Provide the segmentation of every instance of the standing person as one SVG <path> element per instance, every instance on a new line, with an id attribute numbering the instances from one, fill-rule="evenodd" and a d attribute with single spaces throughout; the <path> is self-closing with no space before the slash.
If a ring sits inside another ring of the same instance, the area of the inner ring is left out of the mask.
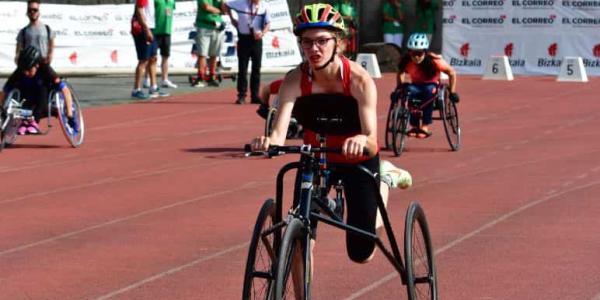
<path id="1" fill-rule="evenodd" d="M 217 58 L 219 55 L 223 41 L 225 25 L 222 19 L 222 4 L 221 0 L 197 0 L 197 13 L 195 25 L 197 32 L 196 39 L 198 62 L 198 75 L 194 86 L 199 87 L 205 86 L 201 81 L 205 81 L 209 86 L 220 86 L 215 76 L 217 64 Z M 208 71 L 207 68 L 207 57 L 208 59 Z"/>
<path id="2" fill-rule="evenodd" d="M 161 87 L 168 88 L 177 88 L 177 85 L 170 81 L 168 75 L 168 70 L 169 66 L 168 61 L 170 54 L 173 13 L 176 8 L 175 0 L 154 0 L 155 9 L 156 17 L 155 15 L 156 25 L 153 32 L 157 43 L 157 48 L 160 49 L 161 59 Z"/>
<path id="3" fill-rule="evenodd" d="M 157 44 L 152 31 L 155 27 L 155 5 L 148 0 L 135 0 L 134 13 L 131 22 L 131 32 L 134 40 L 138 62 L 135 73 L 134 88 L 130 97 L 137 99 L 144 99 L 153 98 L 161 96 L 168 96 L 168 94 L 164 93 L 157 87 L 156 78 Z M 151 84 L 148 95 L 144 94 L 141 88 L 144 71 L 148 68 L 149 75 Z"/>
<path id="4" fill-rule="evenodd" d="M 251 103 L 260 104 L 259 92 L 260 84 L 260 73 L 262 57 L 262 40 L 264 35 L 270 30 L 269 5 L 260 0 L 232 0 L 226 3 L 226 7 L 233 24 L 236 28 L 238 32 L 237 53 L 238 57 L 237 96 L 236 104 L 244 104 L 248 85 L 247 80 L 247 74 L 248 64 L 251 59 L 252 65 L 250 79 L 250 85 Z M 238 19 L 233 18 L 232 10 L 236 11 Z"/>
<path id="5" fill-rule="evenodd" d="M 385 43 L 391 43 L 396 45 L 400 48 L 402 48 L 403 35 L 404 27 L 403 25 L 405 17 L 405 6 L 401 0 L 384 0 L 382 11 L 383 15 L 383 23 L 382 30 Z"/>
<path id="6" fill-rule="evenodd" d="M 415 13 L 416 17 L 415 31 L 426 34 L 431 44 L 433 36 L 436 28 L 435 24 L 436 22 L 436 13 L 439 7 L 438 0 L 418 0 Z"/>
<path id="7" fill-rule="evenodd" d="M 331 6 L 338 11 L 341 15 L 347 29 L 346 37 L 343 41 L 342 46 L 342 52 L 348 57 L 353 59 L 357 53 L 357 25 L 358 17 L 357 10 L 354 5 L 352 0 L 335 0 Z"/>
<path id="8" fill-rule="evenodd" d="M 29 24 L 18 32 L 17 39 L 15 57 L 15 63 L 18 64 L 20 54 L 22 50 L 30 46 L 35 47 L 39 52 L 41 56 L 40 64 L 45 65 L 50 65 L 51 63 L 54 49 L 54 44 L 55 34 L 48 25 L 43 24 L 39 19 L 40 15 L 40 0 L 27 0 L 27 16 L 29 19 Z"/>

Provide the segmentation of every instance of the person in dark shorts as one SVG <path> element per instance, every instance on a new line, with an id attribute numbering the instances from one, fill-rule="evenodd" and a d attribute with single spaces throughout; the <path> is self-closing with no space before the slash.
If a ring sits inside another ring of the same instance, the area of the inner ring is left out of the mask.
<path id="1" fill-rule="evenodd" d="M 340 54 L 341 39 L 346 29 L 340 14 L 329 4 L 318 3 L 306 5 L 298 15 L 294 32 L 298 37 L 306 60 L 285 77 L 279 92 L 278 116 L 271 135 L 256 137 L 251 143 L 253 149 L 259 151 L 267 150 L 270 145 L 284 145 L 286 138 L 287 129 L 293 112 L 299 121 L 303 119 L 302 115 L 312 111 L 337 111 L 348 116 L 342 125 L 346 134 L 327 134 L 327 147 L 341 147 L 342 155 L 328 154 L 328 162 L 343 164 L 360 164 L 374 173 L 381 173 L 380 177 L 385 184 L 380 184 L 380 190 L 373 190 L 372 177 L 361 172 L 347 171 L 331 174 L 335 178 L 341 178 L 344 182 L 347 210 L 347 224 L 374 233 L 382 224 L 378 216 L 376 201 L 377 193 L 381 193 L 383 200 L 387 202 L 389 189 L 395 187 L 408 188 L 413 181 L 409 173 L 394 166 L 388 162 L 380 162 L 377 138 L 377 90 L 374 82 L 365 69 Z M 372 240 L 347 233 L 346 242 L 348 255 L 352 261 L 363 263 L 369 261 L 375 252 L 375 244 Z M 316 133 L 304 127 L 304 144 L 319 145 Z M 368 157 L 362 151 L 368 149 Z"/>

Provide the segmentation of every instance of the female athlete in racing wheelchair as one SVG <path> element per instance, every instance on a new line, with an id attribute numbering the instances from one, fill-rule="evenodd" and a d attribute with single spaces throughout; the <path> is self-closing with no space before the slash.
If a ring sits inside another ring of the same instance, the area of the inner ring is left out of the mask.
<path id="1" fill-rule="evenodd" d="M 400 155 L 404 147 L 405 137 L 427 138 L 433 134 L 429 127 L 432 123 L 434 109 L 440 110 L 440 118 L 443 122 L 449 144 L 452 150 L 458 150 L 460 142 L 460 131 L 456 106 L 460 99 L 456 91 L 456 71 L 439 55 L 428 51 L 429 43 L 426 33 L 415 33 L 410 36 L 407 44 L 408 52 L 400 61 L 398 75 L 398 84 L 396 89 L 392 94 L 386 129 L 386 146 L 390 147 L 390 141 L 395 154 Z M 441 81 L 441 73 L 447 74 L 450 80 L 447 84 Z M 411 129 L 407 129 L 410 122 Z"/>

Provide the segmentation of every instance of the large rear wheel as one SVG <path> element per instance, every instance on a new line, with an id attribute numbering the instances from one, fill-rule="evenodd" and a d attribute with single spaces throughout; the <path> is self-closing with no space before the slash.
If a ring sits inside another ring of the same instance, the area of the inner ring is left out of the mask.
<path id="1" fill-rule="evenodd" d="M 395 156 L 400 156 L 404 149 L 407 135 L 409 119 L 410 114 L 407 109 L 401 106 L 397 106 L 395 114 L 395 124 L 393 128 L 393 149 Z"/>
<path id="2" fill-rule="evenodd" d="M 310 294 L 311 276 L 310 271 L 311 261 L 304 261 L 308 251 L 306 246 L 310 242 L 303 223 L 298 219 L 293 219 L 287 227 L 282 239 L 281 248 L 279 252 L 276 277 L 275 299 L 310 299 Z"/>
<path id="3" fill-rule="evenodd" d="M 387 150 L 392 149 L 393 133 L 393 127 L 395 123 L 395 113 L 396 103 L 398 103 L 398 101 L 391 100 L 388 112 L 386 121 L 385 138 L 385 145 Z"/>
<path id="4" fill-rule="evenodd" d="M 277 249 L 276 245 L 279 241 L 279 230 L 272 230 L 276 216 L 276 207 L 275 203 L 272 199 L 268 199 L 263 204 L 258 214 L 250 243 L 244 276 L 243 291 L 242 299 L 272 299 L 274 291 L 274 277 Z"/>
<path id="5" fill-rule="evenodd" d="M 277 110 L 277 109 L 272 107 L 270 108 L 269 108 L 267 116 L 265 123 L 265 128 L 264 133 L 266 137 L 270 136 L 271 132 L 272 132 L 274 123 L 275 117 Z"/>
<path id="6" fill-rule="evenodd" d="M 458 113 L 456 103 L 452 102 L 449 98 L 448 93 L 445 93 L 443 99 L 443 104 L 442 108 L 440 112 L 442 118 L 447 139 L 450 147 L 452 151 L 457 151 L 460 147 L 461 133 L 459 124 Z"/>
<path id="7" fill-rule="evenodd" d="M 434 264 L 433 250 L 427 222 L 423 210 L 416 202 L 412 202 L 408 208 L 405 225 L 405 237 L 404 241 L 406 265 L 406 282 L 408 297 L 409 300 L 426 299 L 437 299 L 437 282 Z"/>
<path id="8" fill-rule="evenodd" d="M 55 106 L 58 114 L 58 118 L 64 135 L 67 140 L 72 147 L 76 148 L 82 145 L 84 139 L 85 129 L 83 116 L 78 95 L 76 93 L 70 84 L 68 82 L 67 85 L 72 97 L 72 106 L 73 117 L 76 123 L 74 127 L 68 124 L 67 111 L 65 97 L 62 91 L 57 92 L 52 100 L 56 104 L 52 105 Z"/>

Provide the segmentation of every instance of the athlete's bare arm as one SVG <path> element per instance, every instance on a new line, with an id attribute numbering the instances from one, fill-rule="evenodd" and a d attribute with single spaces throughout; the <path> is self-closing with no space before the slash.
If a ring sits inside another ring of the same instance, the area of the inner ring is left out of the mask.
<path id="1" fill-rule="evenodd" d="M 355 157 L 363 154 L 363 147 L 367 148 L 370 155 L 374 155 L 378 152 L 377 137 L 377 117 L 376 113 L 377 99 L 377 92 L 375 84 L 373 80 L 370 76 L 367 71 L 355 62 L 351 62 L 351 94 L 357 100 L 361 125 L 361 134 L 357 135 L 346 140 L 343 146 L 344 154 L 350 157 Z"/>

